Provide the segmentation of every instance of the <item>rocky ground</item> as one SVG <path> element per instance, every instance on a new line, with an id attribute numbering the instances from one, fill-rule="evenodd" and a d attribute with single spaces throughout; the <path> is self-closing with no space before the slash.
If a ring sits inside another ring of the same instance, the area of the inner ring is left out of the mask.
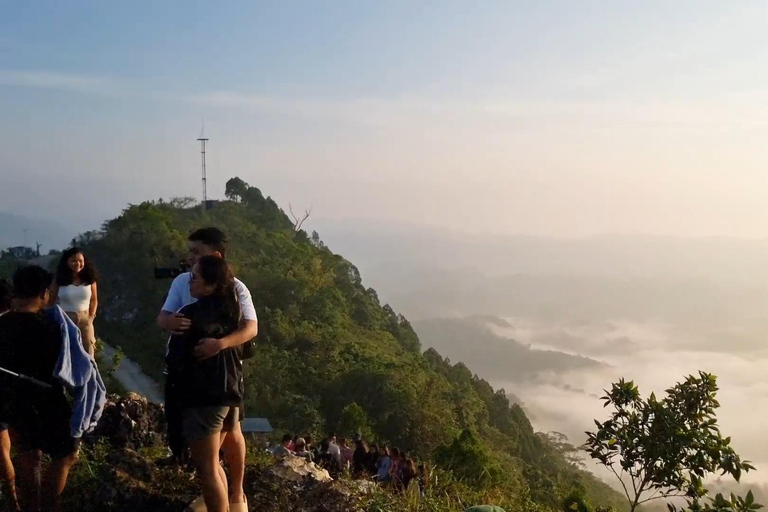
<path id="1" fill-rule="evenodd" d="M 130 393 L 126 397 L 110 396 L 104 415 L 96 431 L 85 439 L 80 461 L 71 474 L 65 496 L 66 510 L 90 511 L 134 512 L 140 510 L 159 512 L 179 512 L 200 493 L 199 484 L 190 473 L 175 469 L 158 467 L 156 460 L 166 455 L 163 433 L 165 429 L 162 406 L 149 402 L 141 396 Z M 330 481 L 328 474 L 297 460 L 277 464 L 265 453 L 251 456 L 246 472 L 246 493 L 251 511 L 268 512 L 286 511 L 309 512 L 348 512 L 364 510 L 360 502 L 366 492 L 365 486 L 349 481 Z M 3 504 L 0 497 L 0 511 Z"/>

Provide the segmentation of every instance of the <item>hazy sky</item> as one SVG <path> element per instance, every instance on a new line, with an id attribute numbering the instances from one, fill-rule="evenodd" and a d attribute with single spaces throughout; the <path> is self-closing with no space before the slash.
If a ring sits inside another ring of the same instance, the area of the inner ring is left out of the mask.
<path id="1" fill-rule="evenodd" d="M 284 205 L 313 206 L 316 218 L 364 217 L 434 224 L 465 230 L 557 235 L 621 232 L 692 235 L 768 236 L 768 4 L 762 1 L 452 1 L 202 2 L 0 1 L 0 210 L 54 218 L 83 228 L 94 227 L 132 201 L 200 193 L 198 138 L 203 115 L 209 146 L 209 190 L 221 197 L 226 179 L 237 174 Z"/>

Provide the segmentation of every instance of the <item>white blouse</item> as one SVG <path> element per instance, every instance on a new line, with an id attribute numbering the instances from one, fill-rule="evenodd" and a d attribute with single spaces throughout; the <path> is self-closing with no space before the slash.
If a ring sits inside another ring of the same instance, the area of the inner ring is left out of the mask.
<path id="1" fill-rule="evenodd" d="M 92 293 L 91 284 L 86 285 L 69 285 L 60 287 L 58 293 L 58 299 L 60 307 L 65 311 L 74 313 L 81 312 L 86 312 L 89 310 Z"/>

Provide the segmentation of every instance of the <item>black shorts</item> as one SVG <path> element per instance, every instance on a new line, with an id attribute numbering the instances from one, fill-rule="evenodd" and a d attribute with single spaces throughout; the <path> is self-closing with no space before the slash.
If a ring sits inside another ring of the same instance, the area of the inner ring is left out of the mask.
<path id="1" fill-rule="evenodd" d="M 26 422 L 15 422 L 9 425 L 14 435 L 15 443 L 20 449 L 30 451 L 39 450 L 55 459 L 60 459 L 68 456 L 72 454 L 77 450 L 80 440 L 72 437 L 70 433 L 68 424 L 63 426 L 47 425 L 42 425 L 36 422 L 32 423 L 24 424 Z"/>
<path id="2" fill-rule="evenodd" d="M 75 452 L 79 444 L 79 439 L 72 438 L 70 429 L 71 409 L 64 396 L 54 396 L 43 405 L 24 402 L 14 404 L 13 415 L 4 419 L 8 424 L 18 447 L 25 450 L 39 450 L 55 459 L 60 459 L 70 455 Z"/>

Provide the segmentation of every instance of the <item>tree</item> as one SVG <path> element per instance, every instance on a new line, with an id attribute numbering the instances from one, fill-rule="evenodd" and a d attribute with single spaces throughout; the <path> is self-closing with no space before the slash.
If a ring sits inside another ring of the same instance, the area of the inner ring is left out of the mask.
<path id="1" fill-rule="evenodd" d="M 341 414 L 341 418 L 339 426 L 336 430 L 344 435 L 353 435 L 359 433 L 365 439 L 371 440 L 373 437 L 373 431 L 370 425 L 370 421 L 364 409 L 354 402 L 353 402 L 344 407 Z"/>
<path id="2" fill-rule="evenodd" d="M 242 202 L 245 198 L 247 191 L 249 187 L 243 180 L 238 177 L 233 177 L 226 182 L 225 189 L 225 195 L 229 200 L 237 202 Z"/>
<path id="3" fill-rule="evenodd" d="M 643 400 L 636 385 L 623 379 L 613 385 L 603 398 L 605 407 L 611 406 L 613 410 L 609 419 L 602 423 L 596 420 L 597 432 L 587 432 L 586 452 L 593 458 L 612 471 L 620 481 L 632 512 L 640 505 L 654 500 L 675 497 L 687 498 L 690 510 L 705 510 L 699 501 L 709 495 L 702 482 L 706 475 L 717 472 L 730 475 L 738 481 L 743 473 L 755 468 L 748 462 L 741 460 L 730 445 L 730 438 L 722 438 L 714 411 L 720 406 L 715 397 L 718 389 L 715 376 L 700 371 L 698 377 L 690 376 L 666 391 L 667 396 L 659 401 L 653 392 L 647 400 Z M 732 495 L 731 501 L 737 506 L 741 498 Z M 712 503 L 727 501 L 719 494 Z"/>

